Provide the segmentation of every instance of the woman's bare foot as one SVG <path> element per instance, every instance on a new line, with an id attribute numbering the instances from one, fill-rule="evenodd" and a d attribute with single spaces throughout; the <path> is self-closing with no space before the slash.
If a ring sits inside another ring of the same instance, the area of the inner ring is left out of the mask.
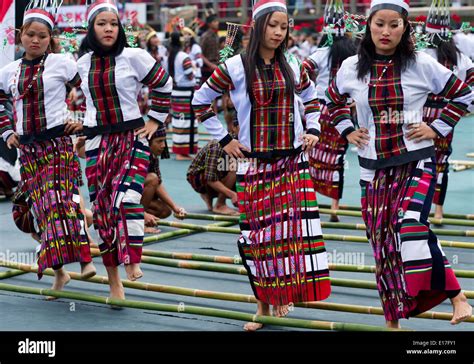
<path id="1" fill-rule="evenodd" d="M 452 326 L 458 324 L 464 321 L 472 316 L 472 306 L 468 303 L 467 299 L 464 294 L 465 293 L 460 292 L 457 296 L 451 299 L 453 307 L 453 317 L 451 321 Z"/>
<path id="2" fill-rule="evenodd" d="M 123 285 L 118 272 L 118 267 L 114 267 L 106 266 L 107 271 L 110 290 L 110 298 L 125 299 L 125 295 Z M 123 308 L 119 306 L 111 305 L 111 309 L 120 310 Z"/>
<path id="3" fill-rule="evenodd" d="M 213 199 L 207 194 L 200 194 L 200 196 L 204 201 L 206 204 L 206 208 L 207 206 L 208 211 L 212 211 L 213 209 L 212 205 Z"/>
<path id="4" fill-rule="evenodd" d="M 92 261 L 91 262 L 85 263 L 81 263 L 81 279 L 88 279 L 96 275 L 96 269 Z"/>
<path id="5" fill-rule="evenodd" d="M 261 316 L 271 316 L 270 307 L 268 304 L 261 302 L 263 301 L 258 301 L 257 304 L 258 305 L 256 315 Z M 245 331 L 251 332 L 256 331 L 262 328 L 263 328 L 264 325 L 260 323 L 252 322 L 248 322 L 243 327 Z"/>
<path id="6" fill-rule="evenodd" d="M 334 214 L 331 214 L 329 221 L 332 222 L 340 222 L 340 220 L 338 216 Z"/>
<path id="7" fill-rule="evenodd" d="M 55 279 L 51 289 L 61 291 L 64 287 L 71 279 L 71 278 L 64 268 L 63 266 L 61 269 L 55 270 L 54 269 Z M 56 300 L 57 298 L 58 297 L 51 296 L 47 296 L 46 299 L 48 301 Z"/>
<path id="8" fill-rule="evenodd" d="M 276 305 L 274 306 L 273 307 L 273 316 L 278 317 L 284 317 L 288 315 L 289 311 L 289 306 L 287 305 Z"/>
<path id="9" fill-rule="evenodd" d="M 435 220 L 437 219 L 442 220 L 443 218 L 443 206 L 441 205 L 435 205 L 435 209 L 434 218 Z M 437 226 L 441 226 L 443 225 L 440 221 L 433 221 L 433 225 Z"/>
<path id="10" fill-rule="evenodd" d="M 188 155 L 184 155 L 176 154 L 176 160 L 179 161 L 186 161 L 193 160 L 193 158 L 192 157 Z"/>
<path id="11" fill-rule="evenodd" d="M 230 216 L 235 216 L 239 215 L 239 211 L 238 211 L 235 209 L 231 208 L 226 205 L 219 206 L 215 205 L 217 206 L 212 209 L 212 212 L 217 213 L 215 214 Z"/>
<path id="12" fill-rule="evenodd" d="M 401 329 L 401 326 L 398 320 L 394 320 L 396 321 L 386 321 L 386 324 L 387 328 L 397 329 Z"/>
<path id="13" fill-rule="evenodd" d="M 135 263 L 131 264 L 127 264 L 125 265 L 125 269 L 127 274 L 127 278 L 131 281 L 135 281 L 143 277 L 143 272 L 142 272 L 138 263 Z"/>

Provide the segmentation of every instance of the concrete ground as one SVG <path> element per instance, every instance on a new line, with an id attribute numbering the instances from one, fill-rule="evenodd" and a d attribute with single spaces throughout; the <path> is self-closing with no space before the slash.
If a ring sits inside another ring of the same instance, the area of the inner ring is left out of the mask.
<path id="1" fill-rule="evenodd" d="M 40 296 L 0 291 L 0 331 L 56 330 L 155 331 L 238 331 L 242 329 L 243 322 L 228 319 L 128 308 L 118 311 L 104 305 L 63 299 L 48 303 Z M 236 275 L 142 264 L 144 276 L 140 281 L 198 289 L 246 294 L 252 294 L 247 277 Z M 148 245 L 147 249 L 215 255 L 238 256 L 236 242 L 237 236 L 218 233 L 200 233 Z M 177 162 L 173 158 L 162 162 L 163 180 L 168 191 L 178 204 L 186 208 L 189 212 L 206 213 L 204 203 L 188 184 L 185 177 L 189 162 Z M 24 263 L 32 263 L 36 244 L 29 236 L 18 231 L 12 220 L 10 202 L 0 202 L 0 252 L 7 257 L 14 257 L 23 252 L 30 259 Z M 255 304 L 222 301 L 126 289 L 126 297 L 130 299 L 164 303 L 193 305 L 255 313 Z M 449 213 L 474 213 L 474 169 L 451 174 L 445 211 Z M 302 319 L 357 323 L 384 326 L 383 316 L 297 308 L 288 317 Z M 325 247 L 337 264 L 350 264 L 349 258 L 357 256 L 365 266 L 374 264 L 370 247 L 365 244 L 327 241 Z M 327 302 L 341 303 L 380 307 L 377 291 L 333 286 L 332 293 Z M 464 119 L 456 129 L 452 159 L 467 159 L 465 153 L 474 151 L 474 115 Z M 348 167 L 346 171 L 344 195 L 341 204 L 359 205 L 358 165 L 355 152 L 349 151 L 347 155 Z M 473 330 L 474 326 L 471 322 L 452 327 L 447 321 L 412 318 L 402 322 L 403 327 L 416 330 L 444 331 L 453 330 Z M 466 249 L 444 248 L 446 254 L 455 269 L 474 270 L 474 251 Z M 27 274 L 4 280 L 0 282 L 30 287 L 49 288 L 53 278 L 45 275 L 39 282 L 35 274 Z M 65 289 L 107 297 L 109 286 L 80 281 L 71 281 Z M 331 277 L 358 279 L 374 281 L 373 273 L 332 272 Z M 324 233 L 364 236 L 364 232 L 358 231 L 324 229 Z M 474 290 L 474 279 L 459 279 L 464 290 Z M 474 242 L 474 238 L 439 236 L 444 240 L 466 241 Z M 99 257 L 94 259 L 99 275 L 107 275 Z M 433 309 L 442 312 L 451 312 L 451 307 L 448 301 Z M 285 331 L 296 329 L 268 326 L 264 330 Z M 342 217 L 343 222 L 362 222 L 360 218 Z M 78 264 L 67 265 L 68 270 L 79 272 L 80 268 Z M 186 222 L 209 225 L 209 221 L 186 220 Z M 450 229 L 468 230 L 468 227 L 445 226 Z M 329 203 L 329 199 L 319 196 L 319 203 Z M 344 260 L 340 260 L 344 253 L 351 253 Z M 125 279 L 125 272 L 122 266 L 120 275 Z M 322 215 L 322 221 L 328 221 L 328 215 Z M 97 234 L 92 230 L 93 236 L 97 242 Z M 174 230 L 162 227 L 163 232 Z"/>

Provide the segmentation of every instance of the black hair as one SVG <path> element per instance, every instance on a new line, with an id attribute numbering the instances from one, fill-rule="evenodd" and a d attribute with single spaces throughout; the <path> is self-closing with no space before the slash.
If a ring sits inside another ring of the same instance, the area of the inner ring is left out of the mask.
<path id="1" fill-rule="evenodd" d="M 180 37 L 180 33 L 178 32 L 173 32 L 170 37 L 169 50 L 168 48 L 169 53 L 168 62 L 168 74 L 173 78 L 174 78 L 175 72 L 175 67 L 174 67 L 176 56 L 178 53 L 182 48 Z"/>
<path id="2" fill-rule="evenodd" d="M 431 42 L 432 44 L 431 48 L 436 48 L 437 59 L 439 63 L 448 67 L 449 68 L 453 66 L 457 66 L 458 56 L 460 54 L 460 50 L 457 47 L 453 39 L 447 39 L 441 38 L 435 34 L 434 34 Z"/>
<path id="3" fill-rule="evenodd" d="M 251 32 L 250 39 L 246 52 L 242 54 L 243 61 L 247 86 L 247 91 L 251 99 L 253 98 L 253 94 L 252 90 L 255 77 L 255 71 L 257 68 L 257 60 L 260 58 L 259 53 L 260 44 L 264 38 L 266 28 L 270 18 L 274 12 L 271 12 L 264 16 L 257 18 Z M 275 51 L 275 60 L 279 63 L 280 69 L 285 79 L 286 90 L 291 96 L 295 91 L 295 87 L 294 74 L 292 69 L 288 63 L 285 56 L 285 52 L 287 48 L 289 36 L 289 28 L 283 42 Z"/>
<path id="4" fill-rule="evenodd" d="M 117 40 L 110 50 L 104 50 L 102 46 L 97 39 L 95 31 L 94 26 L 97 16 L 96 16 L 88 23 L 88 31 L 86 37 L 82 41 L 79 50 L 79 57 L 91 51 L 93 51 L 96 55 L 103 56 L 109 55 L 116 56 L 120 55 L 125 47 L 128 47 L 127 38 L 123 27 L 117 15 L 119 29 L 118 34 Z"/>
<path id="5" fill-rule="evenodd" d="M 333 36 L 333 43 L 330 47 L 329 55 L 328 60 L 328 65 L 329 69 L 333 72 L 338 70 L 345 59 L 356 54 L 357 49 L 352 39 L 344 35 L 342 36 Z"/>
<path id="6" fill-rule="evenodd" d="M 394 65 L 401 71 L 405 70 L 416 58 L 415 47 L 411 37 L 411 26 L 406 15 L 402 14 L 403 23 L 406 28 L 402 36 L 400 43 L 397 46 L 393 58 Z M 363 38 L 360 43 L 358 50 L 359 60 L 357 64 L 358 73 L 357 78 L 362 80 L 370 70 L 374 62 L 376 56 L 375 45 L 372 39 L 370 29 L 370 24 L 375 13 L 374 11 L 367 20 L 366 31 Z"/>

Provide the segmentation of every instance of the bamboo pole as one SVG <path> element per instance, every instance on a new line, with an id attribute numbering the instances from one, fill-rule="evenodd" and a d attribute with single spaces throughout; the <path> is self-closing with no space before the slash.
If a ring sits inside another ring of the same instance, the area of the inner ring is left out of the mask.
<path id="1" fill-rule="evenodd" d="M 27 273 L 21 270 L 13 269 L 15 270 L 10 270 L 3 272 L 0 273 L 0 280 L 1 280 L 13 277 Z"/>
<path id="2" fill-rule="evenodd" d="M 99 296 L 77 292 L 35 288 L 31 287 L 25 287 L 0 283 L 0 290 L 21 293 L 49 296 L 116 306 L 165 312 L 173 312 L 231 319 L 242 321 L 260 323 L 268 325 L 273 325 L 318 330 L 345 331 L 399 331 L 401 330 L 362 324 L 320 321 L 288 318 L 283 318 L 268 316 L 261 316 L 235 311 L 187 305 L 182 304 L 178 305 L 164 304 L 151 302 L 112 298 Z"/>
<path id="3" fill-rule="evenodd" d="M 239 221 L 239 216 L 228 216 L 216 215 L 193 213 L 188 213 L 185 218 L 192 219 L 200 220 L 223 221 L 235 221 L 237 224 Z M 474 227 L 474 221 L 468 221 L 461 219 L 457 219 L 447 218 L 439 219 L 431 218 L 429 222 L 436 224 L 441 224 L 459 226 L 463 226 Z M 322 214 L 327 214 L 345 216 L 357 217 L 361 217 L 363 213 L 356 211 L 334 210 L 320 208 L 319 211 Z M 336 226 L 340 226 L 344 223 L 330 223 L 335 225 L 328 226 L 324 221 L 322 223 L 322 227 L 329 227 Z M 358 224 L 357 230 L 365 230 L 365 225 Z M 349 224 L 350 228 L 353 229 L 354 227 Z M 444 230 L 438 230 L 439 235 L 439 231 L 446 231 Z"/>
<path id="4" fill-rule="evenodd" d="M 144 239 L 144 244 L 149 244 L 164 240 L 170 239 L 176 237 L 194 234 L 197 233 L 196 229 L 181 229 L 179 230 L 159 234 L 155 235 L 147 236 Z M 236 225 L 232 222 L 224 221 L 215 224 L 211 224 L 207 226 L 222 227 L 226 227 Z"/>
<path id="5" fill-rule="evenodd" d="M 474 166 L 474 161 L 466 160 L 449 160 L 449 163 L 453 165 L 459 165 L 470 166 Z"/>
<path id="6" fill-rule="evenodd" d="M 156 225 L 188 229 L 206 232 L 214 232 L 234 234 L 240 234 L 240 229 L 238 228 L 215 227 L 210 225 L 204 226 L 199 225 L 180 222 L 172 221 L 168 221 L 160 220 Z M 365 224 L 351 224 L 324 222 L 320 224 L 324 228 L 342 229 L 361 230 L 365 230 Z M 439 235 L 457 236 L 474 237 L 474 230 L 466 230 L 468 231 L 456 230 L 432 229 L 433 232 Z"/>
<path id="7" fill-rule="evenodd" d="M 447 218 L 459 219 L 474 220 L 474 214 L 462 214 L 448 213 L 444 213 L 443 216 Z M 356 211 L 361 212 L 361 207 L 359 206 L 347 205 L 339 205 L 339 210 L 337 211 Z M 318 204 L 319 208 L 330 209 L 331 209 L 331 206 L 327 204 Z M 430 217 L 434 216 L 434 212 L 429 214 Z"/>
<path id="8" fill-rule="evenodd" d="M 216 263 L 235 265 L 242 265 L 242 259 L 238 256 L 233 257 L 229 256 L 218 256 L 179 252 L 173 252 L 149 250 L 142 250 L 142 256 L 162 258 L 178 260 L 185 260 Z M 361 265 L 339 264 L 329 263 L 329 269 L 333 271 L 341 271 L 361 273 L 376 273 L 376 267 L 374 266 Z M 453 270 L 458 278 L 474 278 L 474 271 L 470 270 Z"/>
<path id="9" fill-rule="evenodd" d="M 257 303 L 256 298 L 252 295 L 230 293 L 195 289 L 164 285 L 145 283 L 122 280 L 124 287 L 134 289 L 169 294 L 174 294 L 186 296 L 236 302 Z M 307 302 L 305 303 L 299 303 L 295 304 L 296 307 L 356 313 L 382 315 L 384 314 L 382 308 L 376 307 L 353 305 L 324 302 Z M 448 313 L 428 311 L 415 317 L 425 319 L 451 320 L 452 315 Z M 11 262 L 3 262 L 9 266 L 20 269 L 24 269 L 24 273 L 37 273 L 37 268 L 27 265 L 21 265 Z M 94 276 L 86 281 L 98 284 L 108 284 L 108 278 L 104 276 Z M 79 273 L 73 272 L 68 272 L 72 279 L 77 280 L 82 280 Z M 54 276 L 53 270 L 49 269 L 44 271 L 44 275 Z M 466 322 L 474 322 L 474 316 L 465 321 Z"/>

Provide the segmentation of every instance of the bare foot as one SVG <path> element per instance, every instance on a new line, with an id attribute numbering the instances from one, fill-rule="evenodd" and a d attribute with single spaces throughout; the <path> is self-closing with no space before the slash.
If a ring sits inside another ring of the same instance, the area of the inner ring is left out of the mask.
<path id="1" fill-rule="evenodd" d="M 401 329 L 401 326 L 398 320 L 394 321 L 386 321 L 386 324 L 387 328 L 397 329 Z"/>
<path id="2" fill-rule="evenodd" d="M 61 291 L 64 287 L 71 279 L 71 278 L 64 268 L 60 268 L 62 269 L 56 270 L 54 271 L 55 275 L 55 280 L 53 284 L 51 289 Z M 57 299 L 57 297 L 51 296 L 47 296 L 46 299 L 48 301 L 52 301 Z"/>
<path id="3" fill-rule="evenodd" d="M 145 227 L 144 233 L 145 232 L 147 234 L 157 234 L 161 233 L 161 230 L 157 228 L 151 227 Z"/>
<path id="4" fill-rule="evenodd" d="M 258 301 L 258 306 L 257 310 L 256 315 L 261 316 L 270 316 L 271 314 L 269 305 L 264 303 L 260 301 Z M 245 331 L 252 332 L 256 331 L 262 328 L 263 328 L 264 325 L 260 323 L 252 322 L 248 322 L 243 327 Z"/>
<path id="5" fill-rule="evenodd" d="M 135 281 L 143 277 L 143 272 L 142 272 L 138 263 L 135 263 L 131 264 L 127 264 L 125 265 L 125 269 L 127 274 L 127 278 L 131 281 Z"/>
<path id="6" fill-rule="evenodd" d="M 273 316 L 279 317 L 283 317 L 287 316 L 289 312 L 288 305 L 284 305 L 278 306 L 280 305 L 276 305 L 274 306 L 273 307 Z"/>
<path id="7" fill-rule="evenodd" d="M 96 270 L 94 265 L 92 261 L 91 262 L 85 263 L 81 263 L 81 279 L 88 279 L 96 275 Z"/>
<path id="8" fill-rule="evenodd" d="M 184 155 L 176 154 L 176 160 L 179 161 L 189 161 L 194 159 L 188 155 Z"/>
<path id="9" fill-rule="evenodd" d="M 123 299 L 125 299 L 124 289 L 122 283 L 120 282 L 119 284 L 115 284 L 110 286 L 110 298 Z M 110 308 L 114 310 L 121 310 L 124 308 L 123 307 L 115 305 L 110 305 Z"/>
<path id="10" fill-rule="evenodd" d="M 235 216 L 239 215 L 239 212 L 235 209 L 229 207 L 225 205 L 221 206 L 217 206 L 212 209 L 212 212 L 217 213 L 215 214 L 230 216 Z"/>
<path id="11" fill-rule="evenodd" d="M 453 317 L 451 321 L 452 326 L 458 324 L 464 321 L 472 316 L 472 306 L 468 303 L 467 299 L 462 292 L 452 299 L 453 311 Z"/>
<path id="12" fill-rule="evenodd" d="M 200 196 L 204 201 L 206 204 L 208 211 L 212 211 L 213 209 L 212 205 L 212 201 L 213 199 L 207 194 L 200 194 Z"/>
<path id="13" fill-rule="evenodd" d="M 338 216 L 336 215 L 331 215 L 329 221 L 332 222 L 340 222 L 340 220 Z"/>

